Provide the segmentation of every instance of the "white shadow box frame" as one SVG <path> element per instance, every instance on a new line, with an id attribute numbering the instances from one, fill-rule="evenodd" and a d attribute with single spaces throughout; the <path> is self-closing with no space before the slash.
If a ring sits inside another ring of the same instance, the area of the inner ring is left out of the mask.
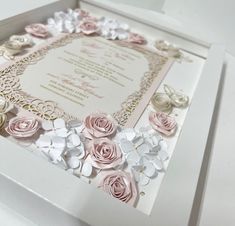
<path id="1" fill-rule="evenodd" d="M 38 225 L 49 226 L 79 225 L 80 220 L 95 226 L 145 226 L 184 226 L 188 225 L 196 192 L 197 185 L 213 114 L 224 60 L 224 46 L 198 40 L 186 33 L 160 23 L 154 23 L 148 20 L 143 20 L 133 14 L 93 0 L 84 0 L 80 2 L 80 6 L 99 15 L 107 15 L 127 22 L 132 27 L 156 37 L 160 37 L 178 45 L 185 51 L 205 59 L 205 63 L 179 138 L 159 191 L 150 214 L 145 214 L 132 207 L 112 198 L 100 190 L 82 181 L 38 157 L 21 147 L 4 138 L 0 137 L 0 181 L 5 191 L 5 195 L 1 192 L 0 200 L 5 202 Z M 64 9 L 75 6 L 77 1 L 70 1 L 66 6 L 65 1 L 55 1 L 54 5 L 45 6 L 46 11 L 40 14 L 40 9 L 19 16 L 17 21 L 17 16 L 0 24 L 1 29 L 6 29 L 8 35 L 15 33 L 20 27 L 31 21 L 26 15 L 30 13 L 32 20 L 43 21 L 45 17 L 49 17 L 53 11 Z M 1 39 L 6 38 L 1 35 Z"/>

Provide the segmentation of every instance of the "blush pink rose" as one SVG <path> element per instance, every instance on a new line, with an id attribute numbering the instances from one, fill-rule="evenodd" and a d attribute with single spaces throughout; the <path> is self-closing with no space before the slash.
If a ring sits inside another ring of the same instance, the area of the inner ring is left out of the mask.
<path id="1" fill-rule="evenodd" d="M 123 202 L 127 203 L 131 205 L 135 205 L 138 195 L 135 181 L 133 179 L 129 173 L 122 171 L 109 171 L 100 173 L 101 179 L 99 186 L 101 189 L 113 197 L 118 199 Z"/>
<path id="2" fill-rule="evenodd" d="M 90 35 L 98 32 L 99 28 L 96 22 L 91 20 L 84 20 L 86 21 L 82 21 L 79 26 L 80 29 L 82 33 L 86 35 Z"/>
<path id="3" fill-rule="evenodd" d="M 171 117 L 165 113 L 161 112 L 151 112 L 149 116 L 149 120 L 152 127 L 154 129 L 163 134 L 167 136 L 173 135 L 175 133 L 177 126 L 177 124 L 174 118 Z"/>
<path id="4" fill-rule="evenodd" d="M 112 141 L 106 138 L 100 138 L 102 139 L 93 140 L 89 143 L 88 147 L 88 151 L 90 155 L 91 164 L 95 167 L 99 169 L 108 169 L 113 168 L 121 164 L 122 160 L 122 155 L 121 151 L 117 145 Z"/>
<path id="5" fill-rule="evenodd" d="M 132 43 L 139 44 L 145 44 L 147 42 L 145 38 L 142 36 L 136 33 L 129 33 L 128 41 Z"/>
<path id="6" fill-rule="evenodd" d="M 34 118 L 19 117 L 15 117 L 10 120 L 7 128 L 6 129 L 7 133 L 16 138 L 27 138 L 32 136 L 38 131 L 40 127 L 40 123 Z"/>
<path id="7" fill-rule="evenodd" d="M 108 115 L 103 113 L 97 113 L 89 115 L 85 118 L 84 123 L 85 128 L 84 133 L 85 136 L 90 139 L 95 138 L 109 137 L 114 135 L 116 132 L 117 128 L 116 124 L 111 116 Z"/>
<path id="8" fill-rule="evenodd" d="M 47 27 L 43 24 L 37 23 L 33 24 L 32 24 L 25 27 L 26 32 L 34 36 L 42 38 L 46 38 L 48 35 L 49 34 L 48 31 Z"/>
<path id="9" fill-rule="evenodd" d="M 75 12 L 79 14 L 79 17 L 84 18 L 85 18 L 89 16 L 89 12 L 78 8 L 74 10 Z"/>

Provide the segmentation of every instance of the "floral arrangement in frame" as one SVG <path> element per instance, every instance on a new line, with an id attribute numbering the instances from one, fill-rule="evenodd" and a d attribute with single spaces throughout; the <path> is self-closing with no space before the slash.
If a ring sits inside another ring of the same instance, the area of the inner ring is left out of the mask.
<path id="1" fill-rule="evenodd" d="M 3 119 L 4 124 L 3 135 L 5 135 L 4 129 L 17 143 L 23 143 L 34 140 L 32 146 L 39 151 L 50 161 L 72 174 L 89 183 L 94 183 L 99 188 L 105 191 L 124 202 L 136 205 L 140 197 L 145 194 L 139 190 L 139 186 L 148 186 L 155 177 L 160 173 L 164 174 L 164 162 L 169 157 L 167 153 L 167 145 L 168 141 L 180 127 L 174 119 L 174 117 L 169 117 L 173 108 L 184 108 L 188 106 L 189 101 L 186 95 L 175 90 L 171 87 L 166 85 L 164 88 L 164 95 L 155 93 L 151 100 L 152 111 L 149 117 L 149 126 L 138 129 L 129 128 L 125 128 L 119 123 L 114 114 L 111 115 L 103 112 L 92 112 L 84 117 L 79 119 L 68 116 L 56 117 L 48 111 L 43 118 L 33 107 L 41 105 L 37 103 L 32 107 L 26 104 L 22 105 L 14 101 L 15 108 L 7 113 L 2 113 L 9 119 L 14 115 L 11 121 Z M 29 32 L 31 36 L 25 35 L 35 40 L 39 39 L 48 40 L 61 35 L 60 26 L 51 20 L 46 27 L 48 34 L 44 37 L 37 36 L 37 30 L 35 34 Z M 72 36 L 81 36 L 80 30 L 75 30 L 71 31 L 71 23 L 67 21 L 62 23 L 64 28 L 63 32 Z M 115 42 L 123 41 L 126 42 L 129 38 L 115 36 L 110 39 L 115 39 Z M 110 129 L 113 133 L 99 137 L 100 133 Z M 93 52 L 84 50 L 83 53 L 92 58 Z M 146 44 L 147 40 L 143 41 L 134 45 L 141 45 Z M 12 103 L 9 99 L 5 97 L 4 103 Z M 116 188 L 121 188 L 122 196 L 117 192 Z M 30 139 L 26 139 L 25 134 L 31 134 Z M 49 30 L 58 25 L 58 27 L 53 32 Z M 82 33 L 86 37 L 94 34 Z M 108 155 L 108 164 L 106 157 L 107 152 L 113 156 Z M 114 183 L 116 187 L 115 188 L 108 186 Z M 93 76 L 82 73 L 84 77 Z M 53 109 L 52 103 L 48 102 L 51 109 Z M 97 48 L 97 45 L 92 45 L 92 48 Z M 176 104 L 182 100 L 182 105 Z M 17 62 L 18 55 L 14 58 Z M 152 144 L 147 148 L 146 144 Z M 166 57 L 165 52 L 161 55 Z M 30 116 L 25 117 L 25 113 Z M 97 22 L 100 23 L 100 17 Z M 97 33 L 96 27 L 93 27 Z M 110 37 L 101 37 L 105 39 Z M 52 116 L 50 119 L 46 116 Z"/>

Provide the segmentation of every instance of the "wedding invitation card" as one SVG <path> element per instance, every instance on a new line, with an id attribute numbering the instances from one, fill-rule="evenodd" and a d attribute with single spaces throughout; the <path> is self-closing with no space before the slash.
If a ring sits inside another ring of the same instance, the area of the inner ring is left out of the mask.
<path id="1" fill-rule="evenodd" d="M 113 115 L 121 126 L 133 127 L 138 120 L 156 89 L 171 66 L 172 61 L 145 47 L 123 41 L 110 41 L 98 36 L 85 36 L 81 34 L 63 34 L 59 38 L 53 39 L 48 43 L 41 46 L 7 66 L 1 69 L 0 86 L 0 91 L 5 98 L 20 107 L 35 114 L 44 119 L 49 120 L 62 117 L 67 120 L 75 118 L 82 119 L 91 112 L 105 112 Z"/>

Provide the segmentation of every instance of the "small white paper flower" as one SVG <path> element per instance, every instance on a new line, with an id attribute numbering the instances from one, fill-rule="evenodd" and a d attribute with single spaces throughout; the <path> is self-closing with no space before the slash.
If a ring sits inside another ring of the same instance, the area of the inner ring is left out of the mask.
<path id="1" fill-rule="evenodd" d="M 134 129 L 125 129 L 118 133 L 115 138 L 124 154 L 126 161 L 132 172 L 137 182 L 138 182 L 142 185 L 147 185 L 151 178 L 158 176 L 158 171 L 162 171 L 164 168 L 163 162 L 168 159 L 168 155 L 166 151 L 167 147 L 166 143 L 161 136 L 149 127 L 144 127 L 137 131 Z"/>
<path id="2" fill-rule="evenodd" d="M 36 145 L 49 159 L 51 161 L 56 164 L 61 161 L 62 161 L 62 155 L 65 149 L 66 145 L 65 138 L 64 138 L 57 136 L 51 137 L 47 135 L 41 135 L 39 139 L 36 141 Z"/>
<path id="3" fill-rule="evenodd" d="M 73 9 L 68 9 L 68 11 L 66 13 L 61 11 L 54 14 L 54 18 L 49 18 L 47 22 L 49 30 L 51 30 L 52 33 L 73 33 L 75 30 L 80 20 L 79 13 L 72 10 Z"/>
<path id="4" fill-rule="evenodd" d="M 147 185 L 150 181 L 150 179 L 156 176 L 157 176 L 157 171 L 153 163 L 146 158 L 145 157 L 141 157 L 139 161 L 139 162 L 134 165 L 133 164 L 131 168 L 132 174 L 133 174 L 136 181 L 137 182 L 141 185 L 143 186 Z"/>
<path id="5" fill-rule="evenodd" d="M 91 164 L 87 163 L 84 159 L 86 155 L 85 149 L 83 144 L 84 138 L 81 132 L 83 131 L 84 127 L 83 123 L 79 121 L 75 120 L 71 120 L 66 124 L 63 119 L 57 119 L 53 121 L 46 121 L 42 123 L 42 127 L 45 131 L 44 135 L 41 135 L 39 139 L 36 141 L 36 145 L 49 159 L 49 160 L 66 170 L 80 177 L 90 177 L 93 170 Z"/>
<path id="6" fill-rule="evenodd" d="M 57 119 L 53 121 L 45 121 L 42 123 L 42 127 L 46 132 L 48 136 L 52 136 L 67 137 L 68 133 L 68 131 L 66 127 L 65 121 L 61 118 L 60 118 L 58 119 Z"/>
<path id="7" fill-rule="evenodd" d="M 117 20 L 103 17 L 99 22 L 101 36 L 102 36 L 107 39 L 116 40 L 114 39 L 122 40 L 127 39 L 129 35 L 129 25 L 125 24 L 126 23 L 121 23 L 118 21 Z"/>

